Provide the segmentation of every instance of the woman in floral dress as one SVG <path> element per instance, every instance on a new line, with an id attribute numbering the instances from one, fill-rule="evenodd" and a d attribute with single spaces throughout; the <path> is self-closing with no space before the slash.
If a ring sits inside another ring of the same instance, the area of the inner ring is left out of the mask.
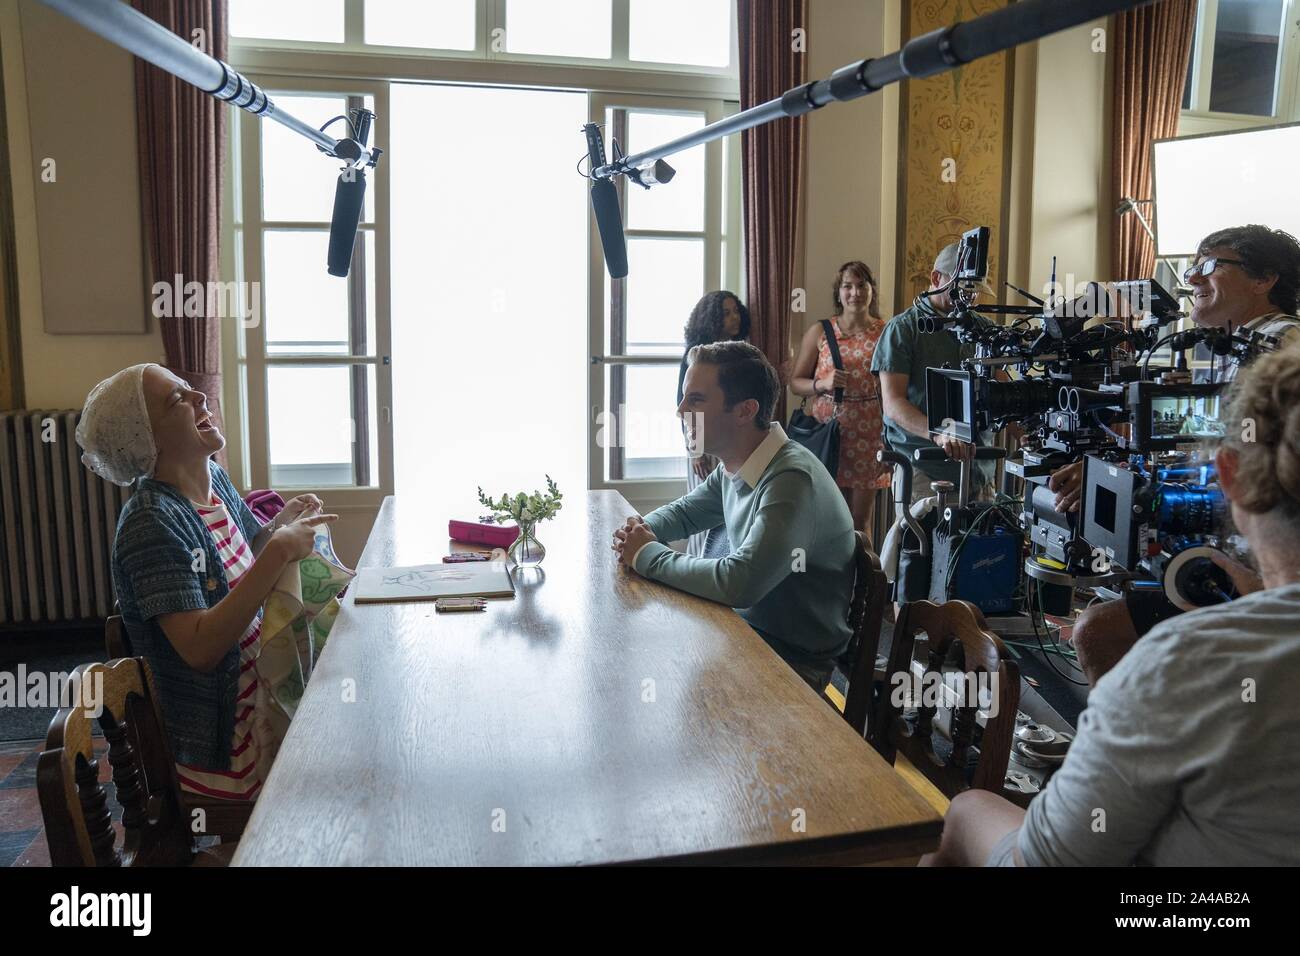
<path id="1" fill-rule="evenodd" d="M 812 400 L 809 413 L 824 423 L 835 413 L 833 394 L 836 387 L 844 388 L 844 401 L 839 411 L 840 449 L 836 480 L 850 508 L 856 527 L 870 534 L 877 489 L 890 487 L 891 470 L 876 461 L 876 454 L 883 446 L 883 424 L 878 379 L 870 372 L 874 352 L 885 323 L 879 314 L 877 281 L 869 267 L 861 261 L 851 261 L 838 268 L 833 288 L 834 313 L 831 321 L 842 357 L 843 370 L 836 370 L 820 322 L 815 323 L 805 332 L 792 372 L 791 388 L 796 394 Z"/>

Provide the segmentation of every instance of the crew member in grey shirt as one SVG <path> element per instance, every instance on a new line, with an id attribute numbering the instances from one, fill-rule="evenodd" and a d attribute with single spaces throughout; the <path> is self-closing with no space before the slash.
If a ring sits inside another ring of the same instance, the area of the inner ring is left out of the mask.
<path id="1" fill-rule="evenodd" d="M 1259 572 L 1258 590 L 1230 603 L 1186 613 L 1151 630 L 1096 684 L 1064 764 L 1026 812 L 987 791 L 966 791 L 951 802 L 940 849 L 921 862 L 932 865 L 1300 865 L 1300 710 L 1293 697 L 1300 677 L 1300 414 L 1300 344 L 1258 360 L 1240 374 L 1228 422 L 1254 422 L 1256 441 L 1241 441 L 1245 428 L 1231 426 L 1214 459 L 1238 531 L 1248 540 Z M 1248 575 L 1225 561 L 1239 588 L 1249 588 Z"/>

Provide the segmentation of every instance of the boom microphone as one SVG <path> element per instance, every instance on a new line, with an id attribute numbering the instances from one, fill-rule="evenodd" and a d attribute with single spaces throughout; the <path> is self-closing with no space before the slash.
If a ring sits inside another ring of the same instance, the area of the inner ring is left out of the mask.
<path id="1" fill-rule="evenodd" d="M 617 190 L 610 178 L 593 179 L 591 190 L 591 201 L 609 274 L 613 278 L 625 277 L 628 272 L 626 246 L 621 217 L 621 209 Z M 596 124 L 586 124 L 583 131 L 586 135 L 590 168 L 594 170 L 605 164 L 604 148 L 599 128 Z"/>
<path id="2" fill-rule="evenodd" d="M 349 168 L 341 171 L 337 184 L 330 230 L 327 260 L 327 271 L 331 276 L 347 277 L 364 204 L 366 185 L 364 169 Z"/>

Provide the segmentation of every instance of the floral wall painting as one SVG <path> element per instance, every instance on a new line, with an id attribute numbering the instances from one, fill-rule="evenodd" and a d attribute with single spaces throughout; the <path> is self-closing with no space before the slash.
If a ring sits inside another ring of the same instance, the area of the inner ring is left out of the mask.
<path id="1" fill-rule="evenodd" d="M 898 222 L 903 253 L 898 259 L 896 312 L 906 308 L 916 294 L 926 289 L 937 252 L 974 226 L 987 225 L 992 229 L 988 280 L 1000 300 L 1006 247 L 1006 214 L 1009 180 L 1012 62 L 1005 52 L 926 79 L 905 81 L 901 88 Z M 1006 0 L 903 0 L 904 42 L 930 31 L 991 12 L 1006 5 Z"/>

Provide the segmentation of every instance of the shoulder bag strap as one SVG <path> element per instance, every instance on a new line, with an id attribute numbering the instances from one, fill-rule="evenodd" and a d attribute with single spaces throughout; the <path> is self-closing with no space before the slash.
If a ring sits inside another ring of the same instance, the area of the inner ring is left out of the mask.
<path id="1" fill-rule="evenodd" d="M 838 370 L 844 370 L 841 355 L 831 320 L 822 320 L 821 323 L 834 366 Z M 835 405 L 842 405 L 844 397 L 844 388 L 835 388 L 833 399 Z"/>

